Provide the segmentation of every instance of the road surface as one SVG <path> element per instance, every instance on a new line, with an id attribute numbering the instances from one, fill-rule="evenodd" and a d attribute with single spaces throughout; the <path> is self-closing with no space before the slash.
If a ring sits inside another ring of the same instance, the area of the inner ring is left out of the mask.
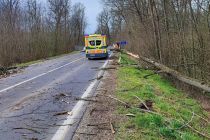
<path id="1" fill-rule="evenodd" d="M 89 96 L 97 85 L 99 81 L 94 80 L 98 75 L 103 73 L 98 69 L 107 64 L 108 60 L 87 60 L 84 53 L 77 53 L 35 64 L 28 67 L 22 72 L 19 73 L 6 78 L 0 79 L 0 140 L 12 140 L 35 139 L 39 140 L 42 139 L 54 139 L 52 140 L 66 139 L 70 140 L 74 133 L 74 131 L 80 120 L 85 109 L 86 102 L 77 99 L 79 98 Z M 59 113 L 64 113 L 64 115 L 59 115 Z"/>

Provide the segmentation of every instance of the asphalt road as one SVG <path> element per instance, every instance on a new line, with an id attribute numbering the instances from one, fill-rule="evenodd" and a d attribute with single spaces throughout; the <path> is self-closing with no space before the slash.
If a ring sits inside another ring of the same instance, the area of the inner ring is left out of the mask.
<path id="1" fill-rule="evenodd" d="M 62 139 L 71 139 L 74 133 L 74 130 L 77 126 L 84 111 L 85 101 L 80 101 L 76 98 L 81 98 L 85 94 L 91 94 L 97 84 L 97 80 L 94 80 L 97 76 L 99 72 L 99 68 L 106 64 L 108 60 L 86 60 L 84 53 L 77 53 L 55 59 L 49 60 L 29 66 L 19 73 L 6 78 L 0 79 L 0 140 L 17 140 L 32 139 L 36 140 L 45 139 L 53 139 L 57 140 Z M 70 114 L 58 115 L 58 113 L 69 111 Z"/>

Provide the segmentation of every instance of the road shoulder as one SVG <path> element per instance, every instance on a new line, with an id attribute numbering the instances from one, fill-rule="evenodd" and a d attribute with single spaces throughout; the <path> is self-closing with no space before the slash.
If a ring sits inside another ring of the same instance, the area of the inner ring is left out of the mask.
<path id="1" fill-rule="evenodd" d="M 88 139 L 95 140 L 101 139 L 105 140 L 114 139 L 208 139 L 210 135 L 209 112 L 205 111 L 197 100 L 180 90 L 176 88 L 166 79 L 157 74 L 153 71 L 137 65 L 137 61 L 134 61 L 124 54 L 122 54 L 121 65 L 116 69 L 106 71 L 106 75 L 97 91 L 96 97 L 93 98 L 98 102 L 90 102 L 90 103 L 83 119 L 74 136 L 74 140 L 84 140 Z M 115 58 L 114 65 L 118 59 Z"/>
<path id="2" fill-rule="evenodd" d="M 82 120 L 73 138 L 73 140 L 84 140 L 89 139 L 94 140 L 103 139 L 114 139 L 114 133 L 112 129 L 111 131 L 111 126 L 113 126 L 113 128 L 116 123 L 120 123 L 117 121 L 121 120 L 119 116 L 115 113 L 116 107 L 117 106 L 116 102 L 112 100 L 108 97 L 109 95 L 113 96 L 115 94 L 116 86 L 116 81 L 117 77 L 116 72 L 116 64 L 115 66 L 117 59 L 116 54 L 110 59 L 112 59 L 108 67 L 105 71 L 104 77 L 101 81 L 96 91 L 95 95 L 91 100 L 89 104 Z M 93 102 L 96 101 L 98 102 Z"/>

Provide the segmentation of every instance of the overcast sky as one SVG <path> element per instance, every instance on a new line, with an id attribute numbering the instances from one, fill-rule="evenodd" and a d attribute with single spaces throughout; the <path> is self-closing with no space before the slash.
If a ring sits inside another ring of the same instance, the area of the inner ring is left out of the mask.
<path id="1" fill-rule="evenodd" d="M 88 34 L 94 33 L 96 29 L 97 23 L 96 19 L 97 15 L 101 12 L 103 7 L 102 2 L 102 0 L 71 0 L 72 2 L 72 4 L 79 2 L 83 3 L 85 5 L 86 9 L 86 15 L 88 22 L 88 26 L 86 32 Z"/>

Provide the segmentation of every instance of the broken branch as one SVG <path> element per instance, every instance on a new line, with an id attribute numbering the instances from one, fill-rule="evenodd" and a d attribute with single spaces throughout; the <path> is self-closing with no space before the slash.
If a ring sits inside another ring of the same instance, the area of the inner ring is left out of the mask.
<path id="1" fill-rule="evenodd" d="M 79 100 L 88 101 L 95 102 L 99 102 L 96 100 L 91 99 L 81 98 L 78 97 L 74 99 Z"/>
<path id="2" fill-rule="evenodd" d="M 103 123 L 91 124 L 86 125 L 88 126 L 96 126 L 108 124 L 110 122 L 104 122 Z"/>
<path id="3" fill-rule="evenodd" d="M 202 89 L 203 91 L 210 92 L 210 86 L 208 85 L 206 85 L 199 81 L 190 77 L 185 76 L 182 74 L 162 64 L 156 62 L 152 60 L 142 56 L 131 54 L 133 53 L 127 52 L 127 54 L 135 58 L 143 60 L 143 61 L 152 65 L 168 74 L 170 74 L 170 75 L 178 80 L 191 86 L 193 86 L 199 89 Z"/>
<path id="4" fill-rule="evenodd" d="M 147 110 L 150 110 L 150 108 L 145 104 L 143 100 L 138 97 L 139 96 L 134 95 L 134 97 L 135 97 L 144 105 Z"/>
<path id="5" fill-rule="evenodd" d="M 17 127 L 19 128 L 12 128 L 15 130 L 28 130 L 33 132 L 36 133 L 40 134 L 40 132 L 31 128 Z"/>
<path id="6" fill-rule="evenodd" d="M 195 129 L 191 126 L 188 124 L 186 126 L 191 129 L 191 130 L 195 132 L 201 136 L 202 136 L 209 139 L 210 140 L 210 136 L 208 136 L 205 134 Z"/>
<path id="7" fill-rule="evenodd" d="M 115 135 L 115 132 L 112 122 L 110 120 L 110 127 L 113 135 L 114 133 Z"/>
<path id="8" fill-rule="evenodd" d="M 119 102 L 124 105 L 128 108 L 130 108 L 130 104 L 129 106 L 128 103 L 125 102 L 111 96 L 111 95 L 109 95 L 105 97 L 108 97 L 114 100 Z"/>
<path id="9" fill-rule="evenodd" d="M 106 67 L 104 68 L 99 69 L 101 70 L 106 70 L 117 69 L 116 67 Z"/>
<path id="10" fill-rule="evenodd" d="M 90 81 L 99 80 L 103 78 L 103 75 L 99 76 L 96 78 L 89 80 Z"/>
<path id="11" fill-rule="evenodd" d="M 67 115 L 72 115 L 72 112 L 66 111 L 62 112 L 60 112 L 53 115 L 54 116 Z"/>
<path id="12" fill-rule="evenodd" d="M 176 130 L 181 129 L 185 127 L 191 123 L 195 115 L 194 111 L 191 118 L 186 124 L 185 124 L 181 126 L 181 127 L 176 129 Z"/>

